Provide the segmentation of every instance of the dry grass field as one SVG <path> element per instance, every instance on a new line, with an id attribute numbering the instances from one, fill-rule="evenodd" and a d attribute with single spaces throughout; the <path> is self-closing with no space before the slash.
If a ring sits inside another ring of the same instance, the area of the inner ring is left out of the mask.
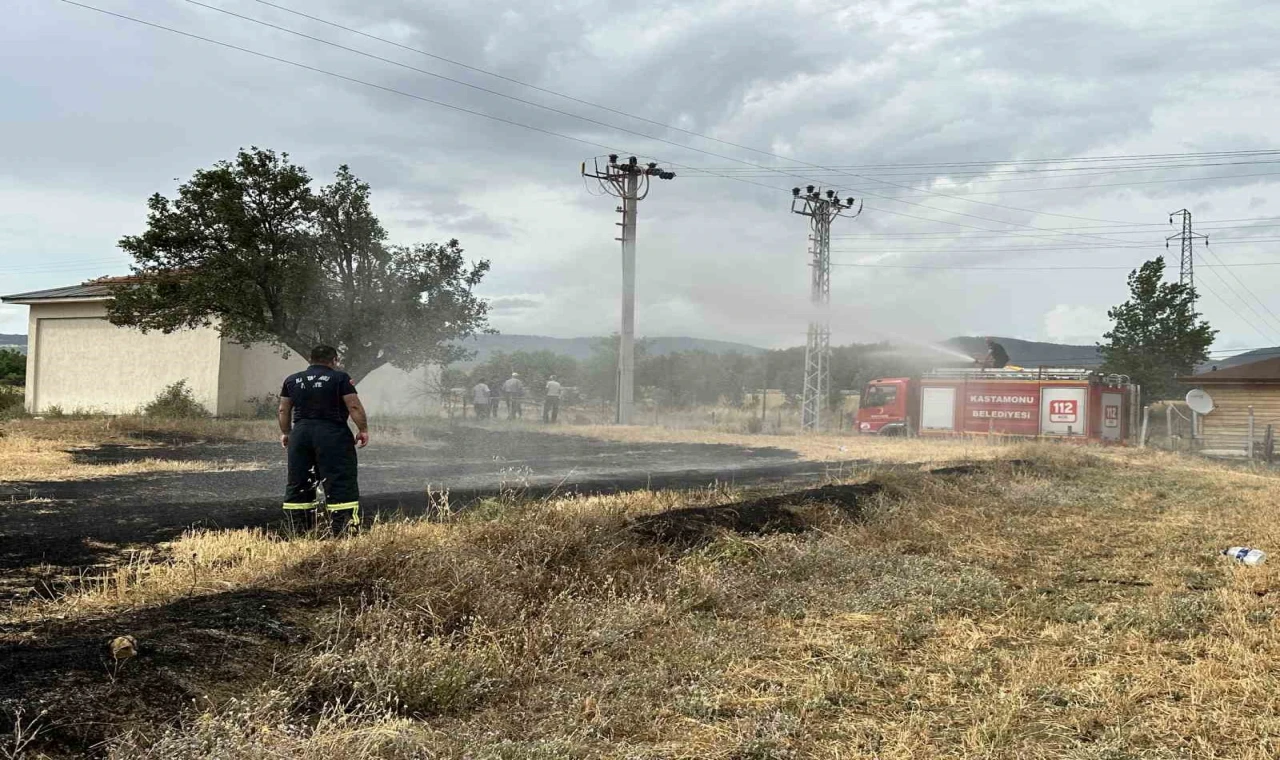
<path id="1" fill-rule="evenodd" d="M 75 451 L 107 445 L 127 446 L 144 452 L 167 441 L 211 439 L 232 440 L 269 440 L 275 427 L 275 422 L 202 420 L 158 420 L 139 417 L 87 417 L 60 419 L 15 419 L 0 424 L 0 483 L 8 481 L 36 482 L 103 477 L 154 472 L 205 471 L 229 466 L 215 461 L 186 461 L 151 458 L 115 463 L 77 461 Z"/>
<path id="2" fill-rule="evenodd" d="M 90 626 L 104 648 L 111 635 L 136 635 L 139 656 L 107 666 L 97 685 L 48 695 L 43 716 L 31 705 L 19 722 L 31 757 L 56 750 L 82 719 L 112 724 L 97 752 L 117 758 L 619 758 L 1079 758 L 1269 758 L 1280 755 L 1280 694 L 1274 669 L 1279 648 L 1280 570 L 1234 566 L 1216 552 L 1233 543 L 1280 549 L 1280 479 L 1269 473 L 1168 454 L 1054 446 L 962 447 L 907 442 L 874 455 L 930 462 L 988 455 L 978 466 L 930 472 L 930 466 L 885 468 L 868 476 L 884 488 L 856 506 L 798 502 L 789 508 L 802 529 L 759 534 L 723 529 L 677 544 L 633 529 L 635 518 L 680 506 L 722 504 L 740 495 L 723 491 L 638 493 L 541 501 L 497 500 L 441 521 L 384 523 L 351 540 L 286 540 L 258 531 L 198 532 L 62 597 L 7 609 L 0 641 L 39 641 L 66 627 Z M 170 628 L 143 629 L 135 622 L 200 604 L 207 608 L 269 596 L 299 599 L 276 623 L 296 633 L 254 638 L 213 615 L 183 648 Z M 146 695 L 178 665 L 164 654 L 182 650 L 185 704 L 158 705 Z"/>
<path id="3" fill-rule="evenodd" d="M 212 458 L 194 459 L 147 457 L 147 452 L 173 446 L 186 446 L 212 443 L 267 442 L 276 440 L 279 435 L 276 420 L 204 419 L 168 419 L 139 416 L 82 416 L 57 418 L 17 418 L 0 423 L 0 482 L 41 482 L 97 478 L 147 473 L 240 470 L 257 466 L 243 462 L 233 463 Z M 421 444 L 411 432 L 414 422 L 394 420 L 375 424 L 371 430 L 377 442 Z M 120 462 L 84 460 L 76 456 L 77 452 L 93 450 L 104 446 L 123 447 L 143 456 Z"/>

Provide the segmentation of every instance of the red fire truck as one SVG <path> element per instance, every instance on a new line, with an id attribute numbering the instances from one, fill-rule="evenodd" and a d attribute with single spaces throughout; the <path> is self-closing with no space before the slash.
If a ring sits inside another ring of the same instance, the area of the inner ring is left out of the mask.
<path id="1" fill-rule="evenodd" d="M 1138 390 L 1125 376 L 1101 374 L 1085 369 L 1043 367 L 1035 369 L 942 369 L 926 373 L 918 378 L 884 378 L 871 381 L 862 394 L 856 419 L 859 432 L 868 434 L 939 436 L 965 434 L 1047 437 L 1116 443 L 1126 442 L 1135 424 Z"/>

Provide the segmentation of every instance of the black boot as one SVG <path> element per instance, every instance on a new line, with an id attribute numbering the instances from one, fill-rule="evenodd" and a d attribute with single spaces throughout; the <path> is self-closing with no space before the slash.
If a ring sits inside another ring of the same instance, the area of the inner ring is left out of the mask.
<path id="1" fill-rule="evenodd" d="M 290 538 L 305 536 L 314 532 L 317 524 L 317 510 L 313 509 L 285 509 L 288 534 Z"/>
<path id="2" fill-rule="evenodd" d="M 329 516 L 331 535 L 335 537 L 342 537 L 346 535 L 352 535 L 358 532 L 359 526 L 357 514 L 357 509 L 343 509 L 330 511 Z"/>

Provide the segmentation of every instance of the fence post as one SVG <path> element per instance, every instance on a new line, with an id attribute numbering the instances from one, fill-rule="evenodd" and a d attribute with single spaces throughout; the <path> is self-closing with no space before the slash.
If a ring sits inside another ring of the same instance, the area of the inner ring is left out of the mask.
<path id="1" fill-rule="evenodd" d="M 1263 453 L 1264 461 L 1268 464 L 1272 464 L 1274 456 L 1274 443 L 1273 428 L 1272 424 L 1268 424 L 1265 429 L 1263 445 Z"/>
<path id="2" fill-rule="evenodd" d="M 1254 447 L 1255 425 L 1254 409 L 1253 405 L 1249 405 L 1248 410 L 1248 447 L 1247 445 L 1248 456 L 1251 461 L 1254 457 Z"/>
<path id="3" fill-rule="evenodd" d="M 1174 448 L 1173 411 L 1172 405 L 1166 405 L 1166 417 L 1168 445 L 1171 450 Z"/>
<path id="4" fill-rule="evenodd" d="M 1147 438 L 1149 423 L 1150 411 L 1150 406 L 1146 406 L 1143 410 L 1142 422 L 1139 445 L 1139 448 L 1145 448 Z"/>

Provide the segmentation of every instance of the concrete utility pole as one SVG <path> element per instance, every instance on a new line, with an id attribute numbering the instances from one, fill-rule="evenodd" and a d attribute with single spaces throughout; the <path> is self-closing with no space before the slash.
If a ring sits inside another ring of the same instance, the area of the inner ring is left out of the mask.
<path id="1" fill-rule="evenodd" d="M 632 424 L 634 411 L 634 339 L 636 230 L 638 202 L 647 196 L 651 177 L 667 180 L 675 178 L 674 172 L 659 169 L 656 163 L 640 164 L 635 156 L 631 156 L 623 163 L 619 163 L 617 154 L 611 154 L 602 170 L 598 158 L 593 160 L 593 172 L 587 172 L 585 162 L 581 166 L 582 176 L 596 179 L 604 192 L 621 199 L 623 204 L 616 209 L 622 216 L 622 235 L 618 239 L 622 245 L 622 312 L 617 374 L 617 392 L 616 423 L 627 425 Z"/>
<path id="2" fill-rule="evenodd" d="M 851 211 L 854 198 L 841 199 L 833 190 L 822 191 L 809 184 L 802 195 L 801 188 L 793 188 L 792 212 L 810 217 L 811 297 L 816 313 L 808 328 L 802 401 L 802 431 L 821 431 L 822 413 L 830 392 L 830 330 L 828 310 L 830 301 L 830 227 L 835 218 Z M 861 202 L 859 208 L 852 216 L 860 215 L 862 208 Z"/>
<path id="3" fill-rule="evenodd" d="M 1180 240 L 1181 252 L 1179 279 L 1179 283 L 1188 286 L 1194 290 L 1193 251 L 1193 246 L 1195 239 L 1203 239 L 1208 246 L 1208 235 L 1192 232 L 1192 216 L 1190 211 L 1185 209 L 1170 213 L 1169 219 L 1171 225 L 1175 216 L 1182 216 L 1182 231 L 1178 234 L 1170 236 L 1166 239 L 1166 248 L 1170 247 L 1168 242 L 1176 239 Z"/>

